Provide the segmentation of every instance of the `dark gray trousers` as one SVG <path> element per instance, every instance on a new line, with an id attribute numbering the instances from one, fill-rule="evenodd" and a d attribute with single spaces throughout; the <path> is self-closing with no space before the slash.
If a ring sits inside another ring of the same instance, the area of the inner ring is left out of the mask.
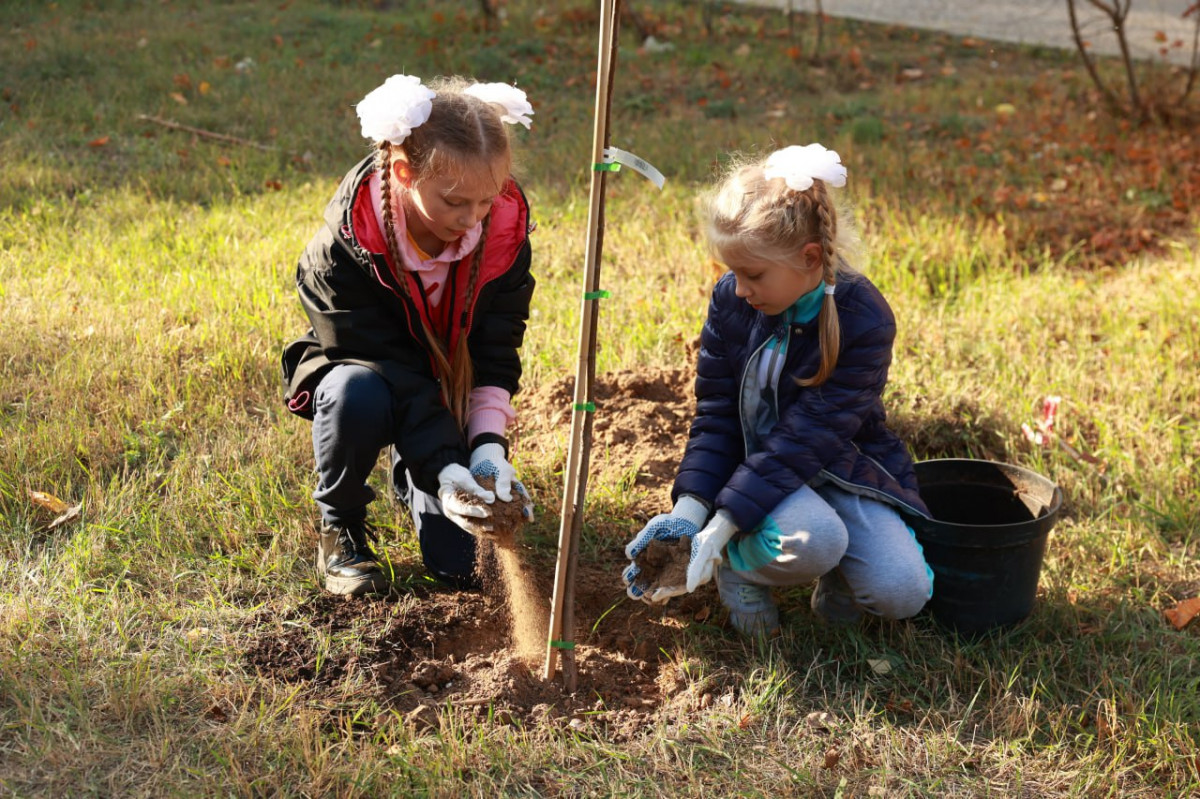
<path id="1" fill-rule="evenodd" d="M 377 494 L 366 482 L 384 448 L 391 448 L 389 483 L 397 499 L 409 507 L 426 568 L 438 579 L 462 587 L 473 585 L 476 549 L 474 538 L 444 516 L 438 498 L 417 488 L 397 452 L 390 390 L 385 381 L 370 369 L 355 365 L 342 364 L 334 367 L 322 378 L 314 393 L 313 445 L 318 483 L 313 495 L 325 523 L 349 524 L 365 521 L 368 507 Z"/>

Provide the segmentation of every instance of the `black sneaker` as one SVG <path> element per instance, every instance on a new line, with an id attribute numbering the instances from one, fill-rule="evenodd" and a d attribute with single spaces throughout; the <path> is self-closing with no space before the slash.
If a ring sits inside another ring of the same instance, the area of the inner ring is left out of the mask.
<path id="1" fill-rule="evenodd" d="M 316 565 L 319 573 L 325 577 L 325 588 L 328 592 L 339 595 L 361 595 L 371 593 L 386 593 L 389 589 L 389 582 L 382 570 L 367 539 L 378 540 L 375 531 L 365 522 L 350 524 L 321 524 Z"/>

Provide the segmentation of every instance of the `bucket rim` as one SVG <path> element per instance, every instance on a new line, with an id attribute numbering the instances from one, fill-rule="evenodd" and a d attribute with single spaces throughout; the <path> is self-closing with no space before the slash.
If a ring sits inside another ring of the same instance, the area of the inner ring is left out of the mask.
<path id="1" fill-rule="evenodd" d="M 1032 520 L 994 524 L 954 523 L 945 522 L 932 517 L 919 520 L 927 528 L 935 526 L 943 526 L 965 531 L 1003 531 L 1020 528 L 1028 528 L 1031 522 L 1054 522 L 1062 508 L 1064 497 L 1061 487 L 1047 477 L 1031 469 L 1019 465 L 984 459 L 964 458 L 934 458 L 914 462 L 914 474 L 920 465 L 935 464 L 950 466 L 957 464 L 993 467 L 1018 473 L 1051 490 L 1049 500 L 1045 505 L 1045 511 Z M 1040 533 L 1033 532 L 1027 539 L 1036 538 Z M 1029 495 L 1018 490 L 1018 495 Z"/>

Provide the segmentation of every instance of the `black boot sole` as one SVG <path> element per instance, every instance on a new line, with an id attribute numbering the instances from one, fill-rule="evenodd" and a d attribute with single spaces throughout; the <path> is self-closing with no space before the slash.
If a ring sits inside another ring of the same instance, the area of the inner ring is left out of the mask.
<path id="1" fill-rule="evenodd" d="M 346 578 L 327 574 L 325 580 L 325 590 L 332 594 L 346 596 L 359 596 L 369 594 L 384 594 L 389 592 L 390 584 L 385 575 L 379 572 L 375 572 L 358 577 Z"/>

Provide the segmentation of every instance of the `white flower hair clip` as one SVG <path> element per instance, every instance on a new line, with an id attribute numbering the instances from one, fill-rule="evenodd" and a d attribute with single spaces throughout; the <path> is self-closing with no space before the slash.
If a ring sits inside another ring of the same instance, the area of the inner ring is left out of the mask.
<path id="1" fill-rule="evenodd" d="M 846 185 L 847 169 L 841 163 L 839 154 L 817 143 L 803 146 L 793 145 L 774 152 L 767 158 L 763 173 L 767 179 L 782 178 L 790 189 L 797 191 L 805 191 L 813 185 L 814 179 L 819 179 L 832 187 L 842 187 Z"/>
<path id="2" fill-rule="evenodd" d="M 528 130 L 531 126 L 531 116 L 534 111 L 524 91 L 514 86 L 503 83 L 475 83 L 462 92 L 488 103 L 500 106 L 506 110 L 501 116 L 502 121 L 509 124 L 521 124 Z"/>
<path id="3" fill-rule="evenodd" d="M 432 100 L 437 94 L 423 85 L 418 77 L 399 74 L 390 77 L 381 85 L 366 95 L 355 107 L 361 123 L 362 136 L 374 141 L 385 141 L 398 146 L 411 134 L 412 130 L 427 121 L 432 111 Z"/>

